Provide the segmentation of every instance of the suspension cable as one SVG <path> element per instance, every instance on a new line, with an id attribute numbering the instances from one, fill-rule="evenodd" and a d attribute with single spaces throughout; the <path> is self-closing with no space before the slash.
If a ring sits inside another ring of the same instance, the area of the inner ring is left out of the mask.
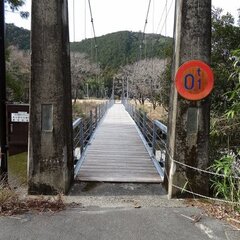
<path id="1" fill-rule="evenodd" d="M 84 37 L 86 40 L 86 29 L 87 31 L 86 26 L 86 11 L 87 7 L 86 9 L 87 4 L 86 1 L 88 0 L 84 0 Z"/>
<path id="2" fill-rule="evenodd" d="M 142 35 L 140 42 L 140 47 L 139 45 L 140 51 L 140 59 L 141 61 L 142 53 L 142 45 L 144 44 L 144 40 L 146 40 L 145 38 L 145 34 L 146 28 L 148 21 L 148 17 L 150 9 L 151 4 L 151 0 L 149 0 L 147 11 L 145 21 L 143 30 Z M 146 42 L 145 44 L 145 56 L 146 54 Z"/>
<path id="3" fill-rule="evenodd" d="M 143 30 L 143 34 L 145 33 L 147 22 L 148 24 L 148 17 L 150 9 L 151 4 L 151 0 L 149 0 L 147 12 L 144 26 Z"/>
<path id="4" fill-rule="evenodd" d="M 92 27 L 94 38 L 95 56 L 95 60 L 98 65 L 98 47 L 96 37 L 94 22 L 93 17 L 92 11 L 91 4 L 90 0 L 88 0 L 90 15 Z"/>
<path id="5" fill-rule="evenodd" d="M 164 56 L 164 68 L 166 68 L 167 62 L 166 58 L 167 56 L 167 51 L 166 47 L 167 43 L 167 37 L 166 39 L 167 35 L 167 24 L 168 12 L 167 8 L 168 10 L 167 6 L 168 8 L 168 0 L 166 0 L 165 7 L 166 11 L 165 20 L 165 34 L 164 43 L 165 47 Z"/>
<path id="6" fill-rule="evenodd" d="M 162 14 L 161 19 L 163 18 L 164 14 L 165 10 L 166 11 L 165 20 L 163 23 L 160 31 L 159 34 L 161 34 L 163 30 L 165 25 L 166 25 L 166 22 L 168 17 L 173 4 L 173 0 L 172 0 L 167 11 L 166 10 L 167 4 L 166 2 L 165 7 Z M 157 29 L 157 32 L 161 23 L 160 21 Z"/>
<path id="7" fill-rule="evenodd" d="M 73 42 L 75 42 L 75 0 L 73 0 Z"/>
<path id="8" fill-rule="evenodd" d="M 92 26 L 94 37 L 95 39 L 96 37 L 95 30 L 93 18 L 91 5 L 90 0 L 88 0 L 90 14 Z"/>
<path id="9" fill-rule="evenodd" d="M 93 33 L 94 39 L 95 56 L 95 60 L 97 68 L 96 77 L 97 82 L 99 83 L 99 78 L 98 67 L 101 67 L 99 66 L 98 57 L 98 48 L 96 35 L 94 23 L 93 17 L 91 4 L 90 0 L 88 0 L 88 2 L 90 14 L 91 21 Z M 99 88 L 99 93 L 100 91 L 100 85 L 98 86 Z"/>
<path id="10" fill-rule="evenodd" d="M 165 14 L 166 12 L 165 19 L 165 38 L 167 34 L 167 23 L 168 13 L 167 9 L 168 5 L 168 0 L 166 0 L 165 7 L 166 11 Z"/>
<path id="11" fill-rule="evenodd" d="M 162 11 L 160 20 L 159 21 L 156 31 L 157 32 L 158 32 L 160 25 L 161 25 L 164 14 L 166 6 L 167 5 L 165 5 Z"/>

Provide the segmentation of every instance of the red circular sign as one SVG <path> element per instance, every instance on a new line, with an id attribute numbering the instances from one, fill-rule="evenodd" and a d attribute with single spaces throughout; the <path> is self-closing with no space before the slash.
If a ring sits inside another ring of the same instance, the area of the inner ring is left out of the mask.
<path id="1" fill-rule="evenodd" d="M 214 78 L 212 69 L 205 63 L 203 61 L 197 60 L 192 60 L 187 62 L 186 62 L 180 66 L 176 74 L 175 81 L 177 90 L 180 95 L 186 99 L 191 100 L 200 100 L 208 96 L 212 90 L 213 88 L 214 82 Z"/>

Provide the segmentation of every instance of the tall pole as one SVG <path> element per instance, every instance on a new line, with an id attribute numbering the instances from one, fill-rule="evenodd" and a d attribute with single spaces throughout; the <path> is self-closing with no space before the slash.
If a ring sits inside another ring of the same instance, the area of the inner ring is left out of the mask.
<path id="1" fill-rule="evenodd" d="M 122 77 L 122 104 L 125 100 L 125 89 L 124 87 L 125 83 L 124 85 L 125 77 Z"/>
<path id="2" fill-rule="evenodd" d="M 6 127 L 6 76 L 5 55 L 5 23 L 4 4 L 4 0 L 0 0 L 0 178 L 6 178 L 7 176 L 7 146 Z"/>
<path id="3" fill-rule="evenodd" d="M 89 87 L 88 83 L 86 83 L 87 91 L 87 99 L 89 99 Z"/>
<path id="4" fill-rule="evenodd" d="M 128 75 L 127 77 L 127 87 L 126 85 L 127 91 L 127 97 L 126 95 L 127 99 L 127 103 L 128 102 L 129 94 L 129 86 Z"/>
<path id="5" fill-rule="evenodd" d="M 29 148 L 28 185 L 30 194 L 46 194 L 67 193 L 73 180 L 73 173 L 74 169 L 73 162 L 72 114 L 71 84 L 69 40 L 68 13 L 68 0 L 49 0 L 47 1 L 32 1 L 32 30 L 31 34 L 32 54 L 31 58 L 32 66 L 30 108 Z"/>
<path id="6" fill-rule="evenodd" d="M 113 76 L 112 83 L 112 100 L 114 100 L 115 88 L 114 90 L 115 86 L 115 79 Z"/>
<path id="7" fill-rule="evenodd" d="M 198 101 L 190 101 L 184 99 L 177 93 L 174 80 L 176 72 L 181 65 L 187 61 L 192 60 L 201 60 L 208 64 L 210 63 L 211 45 L 211 0 L 176 0 L 175 19 L 175 29 L 174 36 L 175 42 L 174 51 L 172 83 L 171 89 L 168 128 L 168 143 L 167 145 L 169 158 L 166 163 L 166 177 L 169 197 L 184 196 L 186 192 L 184 190 L 204 195 L 209 195 L 209 176 L 187 167 L 190 166 L 201 169 L 207 169 L 209 165 L 209 156 L 208 152 L 209 142 L 210 103 L 209 97 Z"/>

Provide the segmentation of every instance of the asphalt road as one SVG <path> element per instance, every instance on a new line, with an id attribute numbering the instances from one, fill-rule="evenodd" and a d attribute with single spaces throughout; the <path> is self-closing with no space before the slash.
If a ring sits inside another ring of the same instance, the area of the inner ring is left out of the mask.
<path id="1" fill-rule="evenodd" d="M 90 207 L 88 208 L 78 208 L 70 209 L 54 214 L 47 213 L 39 215 L 33 214 L 28 214 L 11 217 L 0 217 L 0 239 L 3 240 L 94 240 L 171 240 L 207 240 L 211 239 L 218 240 L 240 240 L 240 232 L 235 230 L 221 222 L 205 216 L 202 216 L 200 210 L 195 208 L 183 207 L 178 207 L 130 208 L 108 208 Z M 198 219 L 197 223 L 192 219 Z"/>
<path id="2" fill-rule="evenodd" d="M 77 207 L 67 209 L 57 213 L 47 213 L 37 214 L 31 213 L 9 217 L 0 217 L 0 240 L 207 240 L 211 239 L 216 240 L 240 240 L 240 232 L 223 222 L 206 216 L 200 209 L 186 206 L 182 200 L 168 200 L 163 190 L 157 185 L 129 184 L 86 184 L 82 183 L 74 185 L 69 197 L 66 197 L 65 202 L 78 202 Z"/>

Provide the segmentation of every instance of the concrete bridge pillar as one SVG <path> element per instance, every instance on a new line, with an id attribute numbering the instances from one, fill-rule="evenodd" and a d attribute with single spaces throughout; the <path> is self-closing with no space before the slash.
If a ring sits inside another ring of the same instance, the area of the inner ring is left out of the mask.
<path id="1" fill-rule="evenodd" d="M 66 193 L 69 189 L 71 183 L 73 179 L 73 163 L 72 140 L 72 116 L 71 93 L 70 64 L 68 21 L 68 13 L 67 0 L 40 0 L 36 1 L 32 1 L 32 33 L 31 37 L 32 55 L 32 74 L 30 90 L 30 118 L 29 141 L 28 174 L 29 194 L 55 194 L 59 192 Z"/>
<path id="2" fill-rule="evenodd" d="M 175 75 L 179 67 L 188 60 L 201 60 L 208 64 L 210 63 L 211 43 L 211 0 L 176 0 L 175 21 L 175 30 L 174 37 L 175 41 L 174 54 L 174 61 L 170 102 L 168 136 L 168 145 L 169 157 L 167 163 L 168 183 L 169 197 L 183 196 L 187 194 L 182 189 L 205 195 L 209 194 L 209 175 L 197 171 L 183 165 L 184 164 L 201 169 L 206 169 L 209 165 L 209 158 L 208 153 L 209 149 L 209 133 L 210 111 L 210 101 L 209 97 L 199 101 L 191 101 L 183 99 L 176 91 L 175 82 Z M 171 160 L 174 159 L 182 164 L 177 163 Z"/>

